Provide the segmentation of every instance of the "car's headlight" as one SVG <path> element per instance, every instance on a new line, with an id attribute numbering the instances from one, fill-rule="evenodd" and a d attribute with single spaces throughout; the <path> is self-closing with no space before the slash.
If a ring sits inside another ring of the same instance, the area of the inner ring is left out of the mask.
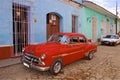
<path id="1" fill-rule="evenodd" d="M 46 54 L 42 54 L 41 57 L 42 61 L 43 60 L 46 58 Z"/>

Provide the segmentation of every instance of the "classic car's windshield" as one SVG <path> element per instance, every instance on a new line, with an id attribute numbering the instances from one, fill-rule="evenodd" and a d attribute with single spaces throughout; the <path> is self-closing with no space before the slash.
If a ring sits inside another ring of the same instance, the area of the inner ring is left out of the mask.
<path id="1" fill-rule="evenodd" d="M 105 37 L 104 38 L 116 39 L 118 37 L 115 35 L 108 35 Z"/>
<path id="2" fill-rule="evenodd" d="M 63 35 L 53 34 L 48 40 L 48 42 L 57 42 L 63 44 L 67 44 L 68 42 L 68 37 Z"/>

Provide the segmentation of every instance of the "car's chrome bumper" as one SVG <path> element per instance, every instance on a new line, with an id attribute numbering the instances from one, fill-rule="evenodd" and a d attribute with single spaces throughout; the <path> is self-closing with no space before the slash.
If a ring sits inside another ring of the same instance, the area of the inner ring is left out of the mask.
<path id="1" fill-rule="evenodd" d="M 32 68 L 36 69 L 40 71 L 45 71 L 49 70 L 49 67 L 43 67 L 32 64 L 27 63 L 23 61 L 22 63 L 24 63 L 22 64 L 28 68 Z"/>
<path id="2" fill-rule="evenodd" d="M 49 70 L 49 67 L 45 67 L 40 65 L 42 64 L 38 65 L 40 64 L 35 64 L 29 61 L 24 58 L 21 59 L 22 64 L 28 68 L 32 68 L 36 69 L 40 71 L 45 71 Z"/>
<path id="3" fill-rule="evenodd" d="M 38 70 L 43 71 L 48 71 L 49 69 L 49 67 L 41 67 L 35 66 L 33 65 L 32 67 Z"/>
<path id="4" fill-rule="evenodd" d="M 116 43 L 116 42 L 105 41 L 101 41 L 101 44 L 112 45 Z"/>

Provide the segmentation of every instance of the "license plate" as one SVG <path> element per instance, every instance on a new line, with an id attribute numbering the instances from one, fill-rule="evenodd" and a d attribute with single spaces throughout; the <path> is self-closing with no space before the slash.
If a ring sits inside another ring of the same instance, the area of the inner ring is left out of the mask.
<path id="1" fill-rule="evenodd" d="M 23 63 L 23 65 L 29 68 L 30 67 L 27 63 Z"/>

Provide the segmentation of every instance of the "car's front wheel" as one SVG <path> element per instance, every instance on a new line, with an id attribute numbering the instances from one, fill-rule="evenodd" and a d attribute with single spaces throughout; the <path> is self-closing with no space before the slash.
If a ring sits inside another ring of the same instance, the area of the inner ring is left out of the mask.
<path id="1" fill-rule="evenodd" d="M 54 75 L 58 74 L 61 70 L 62 68 L 62 62 L 58 60 L 57 60 L 53 62 L 50 68 L 50 73 Z"/>

